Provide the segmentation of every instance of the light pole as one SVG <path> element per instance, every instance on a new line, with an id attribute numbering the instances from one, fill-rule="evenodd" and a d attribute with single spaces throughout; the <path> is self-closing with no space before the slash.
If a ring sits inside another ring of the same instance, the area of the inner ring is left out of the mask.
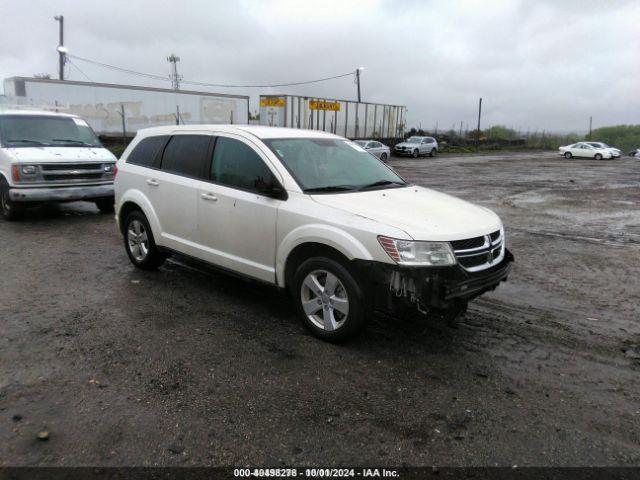
<path id="1" fill-rule="evenodd" d="M 64 69 L 66 50 L 64 46 L 64 16 L 60 15 L 54 17 L 54 19 L 59 22 L 59 44 L 57 48 L 59 55 L 59 79 L 64 81 Z"/>
<path id="2" fill-rule="evenodd" d="M 360 72 L 364 70 L 364 67 L 358 67 L 355 72 L 356 76 L 357 90 L 357 96 L 358 102 L 361 102 L 361 96 L 360 77 Z"/>

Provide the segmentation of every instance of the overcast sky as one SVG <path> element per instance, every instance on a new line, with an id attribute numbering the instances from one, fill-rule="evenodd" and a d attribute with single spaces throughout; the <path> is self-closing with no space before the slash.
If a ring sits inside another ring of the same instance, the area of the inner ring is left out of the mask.
<path id="1" fill-rule="evenodd" d="M 640 123 L 640 1 L 544 1 L 469 1 L 289 0 L 285 1 L 137 0 L 0 0 L 0 77 L 48 73 L 57 78 L 57 25 L 52 16 L 65 15 L 65 43 L 71 54 L 138 71 L 169 76 L 168 53 L 180 55 L 179 71 L 185 79 L 215 83 L 242 84 L 294 82 L 341 74 L 362 66 L 362 100 L 407 105 L 409 126 L 444 129 L 459 128 L 461 121 L 473 128 L 476 121 L 478 97 L 483 96 L 483 126 L 502 124 L 519 130 L 586 131 L 591 114 L 595 126 Z M 313 85 L 267 89 L 208 89 L 252 95 L 252 110 L 256 109 L 259 93 L 288 93 L 356 99 L 354 78 L 348 77 Z M 170 87 L 168 83 L 118 73 L 75 60 L 82 73 L 68 64 L 69 79 Z"/>

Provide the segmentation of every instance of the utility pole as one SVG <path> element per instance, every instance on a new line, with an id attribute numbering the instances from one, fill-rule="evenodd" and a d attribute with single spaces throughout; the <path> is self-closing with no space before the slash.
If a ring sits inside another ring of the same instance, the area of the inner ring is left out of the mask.
<path id="1" fill-rule="evenodd" d="M 460 124 L 460 128 L 459 137 L 462 137 L 463 122 L 461 120 Z"/>
<path id="2" fill-rule="evenodd" d="M 64 16 L 60 15 L 54 17 L 54 19 L 59 22 L 59 44 L 57 48 L 59 55 L 59 79 L 64 81 L 64 66 L 66 58 L 65 59 L 66 50 L 64 46 Z"/>
<path id="3" fill-rule="evenodd" d="M 356 76 L 357 90 L 357 96 L 358 102 L 361 102 L 361 96 L 360 77 L 360 72 L 365 69 L 363 68 L 365 67 L 358 67 L 355 72 Z"/>
<path id="4" fill-rule="evenodd" d="M 481 116 L 482 104 L 482 98 L 480 98 L 479 101 L 478 121 L 477 125 L 476 144 L 476 150 L 478 150 L 480 137 Z"/>
<path id="5" fill-rule="evenodd" d="M 592 138 L 592 116 L 590 116 L 589 125 L 589 135 L 588 139 L 591 140 Z"/>
<path id="6" fill-rule="evenodd" d="M 177 67 L 177 63 L 181 59 L 173 53 L 167 57 L 167 61 L 171 63 L 172 72 L 170 76 L 172 81 L 172 88 L 179 91 L 180 86 L 180 82 L 182 78 L 178 73 Z"/>

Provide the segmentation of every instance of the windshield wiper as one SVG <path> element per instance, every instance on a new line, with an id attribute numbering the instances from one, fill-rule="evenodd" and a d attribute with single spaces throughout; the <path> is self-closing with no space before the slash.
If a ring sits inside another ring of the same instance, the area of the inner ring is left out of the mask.
<path id="1" fill-rule="evenodd" d="M 381 186 L 395 185 L 398 186 L 404 186 L 409 185 L 405 182 L 398 181 L 384 180 L 380 180 L 360 187 L 360 190 L 364 190 Z"/>
<path id="2" fill-rule="evenodd" d="M 49 146 L 50 144 L 42 142 L 37 140 L 21 139 L 9 139 L 8 138 L 7 143 L 26 143 L 43 146 Z"/>
<path id="3" fill-rule="evenodd" d="M 357 187 L 350 185 L 334 185 L 332 186 L 326 186 L 309 188 L 304 190 L 305 193 L 325 192 L 340 191 L 353 191 L 357 190 Z"/>
<path id="4" fill-rule="evenodd" d="M 67 142 L 76 144 L 81 145 L 87 147 L 93 147 L 97 146 L 83 141 L 71 139 L 51 139 L 55 142 Z"/>

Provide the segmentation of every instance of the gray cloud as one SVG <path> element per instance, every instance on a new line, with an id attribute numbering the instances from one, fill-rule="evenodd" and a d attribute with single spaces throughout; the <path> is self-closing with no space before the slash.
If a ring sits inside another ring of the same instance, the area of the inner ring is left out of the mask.
<path id="1" fill-rule="evenodd" d="M 293 1 L 139 1 L 0 0 L 0 77 L 56 72 L 57 14 L 65 14 L 67 46 L 72 54 L 135 70 L 168 75 L 167 55 L 173 51 L 181 57 L 180 70 L 186 79 L 219 83 L 272 83 L 310 79 L 348 72 L 365 65 L 362 80 L 364 100 L 406 104 L 410 124 L 447 129 L 462 122 L 474 125 L 478 97 L 483 96 L 483 124 L 502 124 L 524 130 L 584 131 L 592 114 L 595 126 L 640 122 L 640 64 L 637 57 L 640 3 L 632 1 L 511 1 L 462 1 L 450 2 L 351 0 Z M 355 99 L 355 86 L 349 77 L 322 84 L 274 89 L 214 89 L 252 95 L 254 108 L 259 93 L 291 93 Z M 160 86 L 164 83 L 129 76 L 75 61 L 91 80 Z M 70 79 L 86 79 L 79 71 L 70 66 Z"/>

